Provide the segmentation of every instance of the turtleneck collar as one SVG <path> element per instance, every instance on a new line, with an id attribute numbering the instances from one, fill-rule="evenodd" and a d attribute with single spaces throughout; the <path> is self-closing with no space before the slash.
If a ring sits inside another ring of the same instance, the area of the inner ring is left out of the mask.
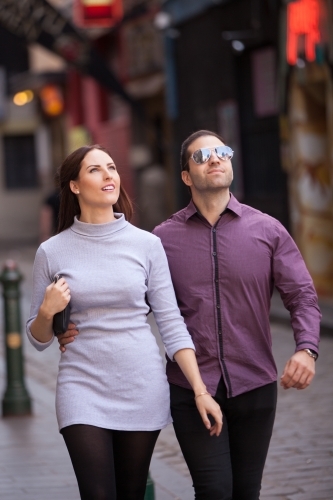
<path id="1" fill-rule="evenodd" d="M 94 224 L 82 222 L 78 220 L 76 216 L 74 218 L 74 222 L 70 229 L 74 232 L 85 236 L 92 237 L 99 237 L 109 235 L 125 228 L 128 224 L 125 218 L 124 214 L 119 213 L 115 213 L 115 220 L 107 223 L 99 224 Z"/>

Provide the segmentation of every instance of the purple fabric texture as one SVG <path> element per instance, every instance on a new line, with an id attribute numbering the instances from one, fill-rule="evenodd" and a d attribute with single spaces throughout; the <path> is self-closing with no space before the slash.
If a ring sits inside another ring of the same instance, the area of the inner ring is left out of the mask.
<path id="1" fill-rule="evenodd" d="M 321 316 L 313 283 L 302 257 L 294 241 L 284 227 L 275 219 L 239 202 L 231 195 L 227 208 L 213 228 L 198 212 L 193 202 L 153 230 L 154 234 L 160 237 L 166 252 L 179 307 L 196 348 L 196 353 L 202 377 L 210 392 L 215 395 L 218 383 L 222 374 L 230 398 L 277 380 L 277 370 L 273 357 L 269 318 L 270 302 L 274 286 L 278 289 L 284 304 L 290 313 L 297 351 L 308 347 L 318 353 L 320 322 Z M 167 375 L 170 382 L 186 388 L 191 388 L 177 365 L 167 360 Z"/>

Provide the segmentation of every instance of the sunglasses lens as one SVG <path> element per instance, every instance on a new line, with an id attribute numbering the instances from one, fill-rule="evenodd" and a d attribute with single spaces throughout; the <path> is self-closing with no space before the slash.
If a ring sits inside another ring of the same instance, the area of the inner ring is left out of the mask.
<path id="1" fill-rule="evenodd" d="M 219 147 L 211 148 L 202 148 L 195 151 L 192 155 L 192 157 L 195 163 L 200 164 L 206 163 L 209 159 L 210 158 L 212 149 L 214 149 L 215 152 L 218 157 L 222 160 L 227 160 L 232 158 L 233 156 L 233 151 L 230 147 L 226 146 L 217 146 Z"/>
<path id="2" fill-rule="evenodd" d="M 215 150 L 217 155 L 220 159 L 225 160 L 231 159 L 233 156 L 233 152 L 231 148 L 227 146 L 216 147 Z"/>
<path id="3" fill-rule="evenodd" d="M 210 149 L 206 148 L 201 148 L 193 153 L 192 157 L 194 161 L 198 164 L 201 164 L 207 162 L 210 156 Z"/>

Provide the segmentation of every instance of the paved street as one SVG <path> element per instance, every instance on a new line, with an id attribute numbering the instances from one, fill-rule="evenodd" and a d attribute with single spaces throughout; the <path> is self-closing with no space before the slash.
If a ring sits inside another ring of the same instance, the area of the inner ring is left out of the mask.
<path id="1" fill-rule="evenodd" d="M 332 371 L 333 349 L 333 336 L 327 335 L 322 338 L 320 356 L 317 366 L 317 374 L 313 385 L 305 391 L 279 391 L 278 412 L 272 441 L 265 471 L 261 500 L 333 500 L 333 431 L 331 422 L 333 411 L 333 380 Z M 54 409 L 54 391 L 59 353 L 56 344 L 40 354 L 24 338 L 25 365 L 27 386 L 33 401 L 33 417 L 0 418 L 0 498 L 6 500 L 79 500 L 76 482 L 63 440 L 58 432 Z M 191 481 L 171 426 L 162 431 L 155 450 L 151 466 L 151 474 L 155 484 L 155 500 L 193 500 Z M 22 325 L 28 313 L 31 284 L 31 265 L 34 252 L 32 247 L 14 252 L 0 251 L 0 267 L 9 255 L 16 259 L 25 278 L 22 284 Z M 274 352 L 280 374 L 285 362 L 293 351 L 293 339 L 291 329 L 283 324 L 273 323 L 272 328 Z M 5 369 L 2 340 L 0 344 L 0 370 L 1 382 L 0 393 L 3 394 L 5 382 Z M 4 321 L 0 316 L 0 333 Z"/>

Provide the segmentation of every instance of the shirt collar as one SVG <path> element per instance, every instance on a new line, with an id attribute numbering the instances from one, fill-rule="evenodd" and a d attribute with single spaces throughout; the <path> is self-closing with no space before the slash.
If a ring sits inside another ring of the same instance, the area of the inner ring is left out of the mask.
<path id="1" fill-rule="evenodd" d="M 230 199 L 227 205 L 226 210 L 229 210 L 241 217 L 242 213 L 242 209 L 241 205 L 231 192 L 230 194 Z M 192 199 L 191 200 L 188 206 L 186 207 L 185 212 L 185 221 L 186 221 L 195 214 L 199 212 L 198 211 Z"/>
<path id="2" fill-rule="evenodd" d="M 230 198 L 229 202 L 226 208 L 230 210 L 240 217 L 242 216 L 242 207 L 240 202 L 236 199 L 232 193 L 230 193 Z"/>

